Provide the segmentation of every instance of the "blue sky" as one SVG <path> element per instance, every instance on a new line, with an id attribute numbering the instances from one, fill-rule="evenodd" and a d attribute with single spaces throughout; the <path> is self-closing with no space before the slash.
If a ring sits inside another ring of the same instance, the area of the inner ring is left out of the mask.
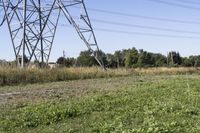
<path id="1" fill-rule="evenodd" d="M 110 24 L 105 24 L 94 21 L 92 21 L 93 28 L 98 30 L 95 30 L 96 38 L 97 38 L 100 49 L 108 53 L 112 53 L 116 50 L 126 49 L 128 48 L 135 47 L 138 49 L 143 49 L 152 52 L 161 53 L 166 55 L 168 51 L 174 50 L 179 51 L 182 56 L 196 55 L 200 53 L 200 34 L 192 34 L 175 32 L 163 31 L 126 26 L 122 26 Z M 171 2 L 181 4 L 187 6 L 195 7 L 195 9 L 191 9 L 185 8 L 154 2 L 150 0 L 85 0 L 86 6 L 90 8 L 119 12 L 125 13 L 152 17 L 174 19 L 186 21 L 191 21 L 200 22 L 200 5 L 187 3 L 179 3 L 172 0 L 161 0 L 164 1 Z M 87 9 L 91 19 L 96 19 L 110 21 L 120 23 L 125 23 L 129 24 L 171 29 L 185 31 L 200 32 L 200 24 L 187 24 L 170 22 L 162 21 L 150 20 L 139 18 L 123 16 L 98 12 Z M 87 50 L 87 48 L 84 44 L 78 37 L 78 36 L 73 28 L 59 26 L 57 32 L 51 55 L 50 61 L 55 61 L 58 57 L 62 56 L 63 50 L 67 51 L 66 52 L 66 56 L 70 57 L 74 57 L 78 56 L 79 52 L 83 50 Z M 0 41 L 1 45 L 0 54 L 0 59 L 14 60 L 14 54 L 11 43 L 6 23 L 4 26 L 0 28 Z M 111 32 L 99 31 L 100 28 L 107 29 L 124 31 L 131 32 L 138 32 L 156 34 L 162 34 L 178 36 L 190 36 L 199 37 L 199 39 L 183 38 L 176 38 L 162 37 L 150 36 L 131 34 L 115 33 Z M 68 21 L 64 21 L 63 18 L 60 23 L 64 23 L 68 24 Z M 191 2 L 198 2 L 198 0 L 185 0 Z"/>

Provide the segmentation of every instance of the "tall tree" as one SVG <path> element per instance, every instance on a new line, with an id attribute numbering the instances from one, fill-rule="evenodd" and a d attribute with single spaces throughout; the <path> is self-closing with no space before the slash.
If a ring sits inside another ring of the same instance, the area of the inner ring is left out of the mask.
<path id="1" fill-rule="evenodd" d="M 169 52 L 167 59 L 168 57 L 168 61 L 169 65 L 173 66 L 177 66 L 182 64 L 182 58 L 179 53 L 180 52 L 171 51 L 173 52 Z"/>
<path id="2" fill-rule="evenodd" d="M 107 54 L 106 57 L 107 62 L 106 67 L 113 68 L 117 68 L 118 66 L 118 62 L 115 60 L 115 56 L 112 54 Z"/>
<path id="3" fill-rule="evenodd" d="M 68 58 L 60 57 L 58 58 L 56 63 L 63 67 L 73 67 L 75 65 L 76 59 L 74 58 Z"/>
<path id="4" fill-rule="evenodd" d="M 167 57 L 161 54 L 154 54 L 153 57 L 155 62 L 154 66 L 159 67 L 168 65 L 167 64 Z"/>
<path id="5" fill-rule="evenodd" d="M 96 65 L 97 65 L 97 63 L 93 56 L 92 57 L 92 52 L 91 52 L 87 50 L 88 51 L 82 51 L 77 59 L 77 65 L 79 66 L 86 67 L 86 66 L 90 67 Z"/>
<path id="6" fill-rule="evenodd" d="M 131 48 L 133 49 L 128 49 L 125 54 L 125 65 L 127 68 L 136 67 L 138 59 L 138 52 L 136 48 Z"/>
<path id="7" fill-rule="evenodd" d="M 116 63 L 117 61 L 117 67 L 120 68 L 118 67 L 123 67 L 124 65 L 124 56 L 122 51 L 115 51 L 114 55 L 115 61 Z"/>

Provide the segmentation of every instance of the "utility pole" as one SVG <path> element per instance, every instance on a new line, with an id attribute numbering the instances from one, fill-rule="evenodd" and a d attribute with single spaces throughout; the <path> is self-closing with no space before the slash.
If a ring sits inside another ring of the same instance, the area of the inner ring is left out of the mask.
<path id="1" fill-rule="evenodd" d="M 66 54 L 64 50 L 63 51 L 63 65 L 65 66 Z"/>
<path id="2" fill-rule="evenodd" d="M 63 52 L 63 58 L 66 58 L 66 53 L 64 49 Z"/>

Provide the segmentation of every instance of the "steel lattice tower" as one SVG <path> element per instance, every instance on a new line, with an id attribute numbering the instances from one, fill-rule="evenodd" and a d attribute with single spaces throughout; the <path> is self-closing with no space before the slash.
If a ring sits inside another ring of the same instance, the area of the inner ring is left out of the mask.
<path id="1" fill-rule="evenodd" d="M 15 54 L 17 61 L 19 57 L 22 58 L 21 64 L 22 68 L 24 65 L 24 57 L 27 57 L 29 62 L 32 60 L 43 63 L 48 64 L 49 58 L 51 52 L 52 46 L 58 25 L 59 19 L 61 15 L 64 15 L 69 23 L 74 27 L 77 33 L 86 45 L 87 47 L 92 53 L 97 62 L 103 67 L 103 63 L 98 56 L 98 52 L 99 50 L 94 32 L 89 18 L 85 4 L 83 0 L 0 0 L 0 12 L 4 17 L 0 21 L 0 26 L 5 22 L 7 23 L 12 43 Z M 83 10 L 80 12 L 80 8 Z"/>

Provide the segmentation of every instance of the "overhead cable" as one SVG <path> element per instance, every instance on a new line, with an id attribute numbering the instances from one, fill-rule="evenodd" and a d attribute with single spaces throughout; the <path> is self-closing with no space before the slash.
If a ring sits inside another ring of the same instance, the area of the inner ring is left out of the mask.
<path id="1" fill-rule="evenodd" d="M 192 4 L 196 5 L 200 5 L 200 2 L 193 1 L 189 0 L 172 0 L 175 1 L 182 3 Z"/>
<path id="2" fill-rule="evenodd" d="M 99 9 L 92 8 L 88 8 L 88 10 L 92 11 L 97 12 L 108 14 L 121 16 L 130 17 L 139 18 L 151 20 L 158 21 L 174 22 L 175 23 L 191 24 L 195 24 L 200 25 L 200 22 L 194 21 L 189 21 L 174 19 L 165 18 L 153 17 L 140 15 L 136 14 L 132 14 L 121 12 L 112 11 Z"/>
<path id="3" fill-rule="evenodd" d="M 200 11 L 200 7 L 194 7 L 189 5 L 185 5 L 172 2 L 170 2 L 162 0 L 147 0 L 145 1 L 150 1 L 162 4 L 166 4 L 167 5 L 179 7 L 184 8 L 190 9 L 198 11 Z"/>
<path id="4" fill-rule="evenodd" d="M 115 22 L 108 21 L 96 19 L 90 19 L 94 22 L 104 23 L 106 24 L 117 25 L 127 27 L 135 27 L 137 28 L 148 29 L 162 31 L 174 32 L 183 33 L 197 34 L 200 35 L 200 32 L 191 31 L 181 30 L 174 29 L 164 28 L 149 26 L 140 25 L 132 24 L 125 23 Z"/>
<path id="5" fill-rule="evenodd" d="M 198 39 L 199 41 L 200 37 L 200 36 L 185 36 L 177 35 L 161 34 L 150 33 L 142 32 L 135 32 L 131 31 L 119 30 L 110 29 L 102 28 L 94 28 L 95 31 L 98 31 L 107 32 L 121 34 L 136 35 L 152 36 L 156 37 L 160 37 L 173 38 L 181 38 L 194 39 Z M 65 24 L 59 24 L 58 26 L 64 27 L 71 28 L 69 25 Z"/>

